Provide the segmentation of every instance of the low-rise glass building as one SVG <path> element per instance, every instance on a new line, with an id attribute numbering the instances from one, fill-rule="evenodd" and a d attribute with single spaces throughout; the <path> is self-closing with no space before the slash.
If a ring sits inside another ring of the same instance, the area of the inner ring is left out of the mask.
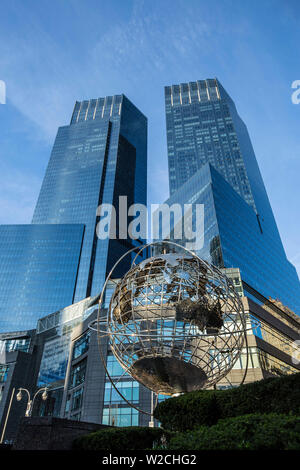
<path id="1" fill-rule="evenodd" d="M 163 395 L 156 395 L 132 378 L 121 366 L 111 351 L 107 337 L 98 338 L 94 323 L 98 315 L 99 297 L 91 297 L 39 319 L 36 330 L 0 334 L 0 429 L 3 429 L 13 391 L 17 391 L 19 387 L 26 387 L 32 394 L 41 386 L 48 386 L 48 399 L 44 401 L 37 397 L 33 410 L 33 416 L 52 416 L 93 423 L 120 426 L 149 426 L 150 416 L 139 411 L 151 412 L 157 402 L 169 398 Z M 245 376 L 245 383 L 273 376 L 300 372 L 300 364 L 295 359 L 298 353 L 297 344 L 300 334 L 300 318 L 277 301 L 267 298 L 243 281 L 238 268 L 223 269 L 225 274 L 231 279 L 236 291 L 242 299 L 245 311 L 248 316 L 247 350 L 246 343 L 240 357 L 227 376 L 218 382 L 217 387 L 221 389 L 239 385 Z M 13 397 L 4 440 L 11 441 L 15 437 L 20 416 L 25 415 L 26 403 L 25 398 L 19 402 Z M 101 330 L 105 327 L 106 308 L 111 296 L 112 286 L 108 286 L 107 293 L 101 313 L 103 319 Z M 108 372 L 121 395 L 115 389 L 107 375 L 100 356 L 100 347 Z"/>
<path id="2" fill-rule="evenodd" d="M 38 319 L 72 303 L 75 295 L 76 282 L 81 255 L 81 249 L 84 236 L 84 224 L 49 224 L 39 225 L 33 224 L 31 225 L 0 225 L 0 332 L 16 331 L 35 328 Z"/>

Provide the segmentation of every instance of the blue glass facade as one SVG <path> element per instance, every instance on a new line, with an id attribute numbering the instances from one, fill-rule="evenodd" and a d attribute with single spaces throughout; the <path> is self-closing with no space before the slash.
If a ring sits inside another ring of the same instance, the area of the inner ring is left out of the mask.
<path id="1" fill-rule="evenodd" d="M 244 280 L 264 295 L 278 298 L 300 314 L 299 302 L 300 292 L 299 280 L 295 269 L 287 259 L 259 169 L 246 126 L 238 114 L 233 101 L 217 79 L 208 79 L 165 87 L 166 122 L 171 203 L 201 202 L 205 204 L 205 241 L 202 256 L 220 266 L 240 268 Z"/>
<path id="2" fill-rule="evenodd" d="M 138 245 L 144 240 L 131 240 L 127 235 L 119 236 L 119 226 L 117 218 L 117 239 L 99 240 L 95 230 L 100 219 L 96 212 L 99 205 L 107 203 L 114 206 L 118 216 L 119 196 L 126 196 L 128 208 L 133 203 L 146 204 L 147 162 L 147 118 L 123 95 L 76 102 L 70 124 L 59 128 L 37 202 L 31 225 L 9 226 L 0 226 L 0 332 L 34 328 L 38 319 L 80 300 L 100 292 L 107 274 L 120 256 L 134 245 Z M 120 276 L 128 270 L 130 261 L 126 259 L 119 267 Z"/>
<path id="3" fill-rule="evenodd" d="M 125 400 L 123 400 L 113 387 L 107 376 L 106 378 L 103 403 L 102 424 L 121 426 L 138 426 L 139 422 L 139 414 L 137 409 L 129 407 Z M 141 396 L 140 398 L 140 393 L 142 386 L 138 382 L 134 381 L 130 375 L 124 372 L 124 370 L 113 354 L 108 350 L 107 357 L 107 367 L 109 375 L 116 381 L 118 389 L 126 399 L 129 402 L 138 407 Z"/>
<path id="4" fill-rule="evenodd" d="M 277 252 L 285 253 L 257 162 L 246 126 L 238 114 L 234 102 L 217 79 L 208 79 L 165 87 L 165 99 L 169 172 L 170 191 L 171 195 L 199 169 L 206 163 L 212 164 L 233 188 L 254 210 L 257 216 L 261 229 L 272 238 Z"/>
<path id="5" fill-rule="evenodd" d="M 279 299 L 296 313 L 300 314 L 300 286 L 297 274 L 294 267 L 277 247 L 272 238 L 265 232 L 261 232 L 254 210 L 245 201 L 227 182 L 211 164 L 206 164 L 201 168 L 165 202 L 170 206 L 175 203 L 186 204 L 190 203 L 199 204 L 204 204 L 204 233 L 203 248 L 196 253 L 202 258 L 207 260 L 215 265 L 228 268 L 239 267 L 243 281 L 266 297 L 270 296 L 274 299 Z"/>
<path id="6" fill-rule="evenodd" d="M 123 94 L 80 102 L 76 102 L 70 125 L 59 128 L 33 217 L 33 224 L 54 224 L 77 223 L 86 225 L 74 301 L 78 301 L 90 295 L 96 295 L 100 290 L 107 273 L 120 256 L 136 243 L 129 239 L 115 240 L 98 240 L 96 234 L 96 225 L 99 220 L 96 216 L 97 206 L 106 203 L 112 204 L 118 209 L 119 196 L 127 196 L 128 207 L 134 202 L 146 204 L 147 160 L 147 119 Z M 127 270 L 129 266 L 120 266 L 121 271 Z"/>
<path id="7" fill-rule="evenodd" d="M 0 331 L 19 331 L 34 328 L 39 318 L 72 303 L 75 294 L 76 280 L 84 233 L 84 226 L 72 224 L 52 225 L 0 225 Z"/>

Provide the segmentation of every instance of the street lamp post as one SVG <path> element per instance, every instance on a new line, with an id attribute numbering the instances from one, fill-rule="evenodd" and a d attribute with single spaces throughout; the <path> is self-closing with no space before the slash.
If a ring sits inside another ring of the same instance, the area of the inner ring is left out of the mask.
<path id="1" fill-rule="evenodd" d="M 44 401 L 48 398 L 47 392 L 48 388 L 46 387 L 41 388 L 37 390 L 32 399 L 31 400 L 30 393 L 27 389 L 21 387 L 21 388 L 18 389 L 18 392 L 16 397 L 19 402 L 22 398 L 22 391 L 26 392 L 28 397 L 27 406 L 25 414 L 26 417 L 31 417 L 34 403 L 36 397 L 39 393 L 43 392 L 42 394 L 42 398 Z"/>
<path id="2" fill-rule="evenodd" d="M 0 444 L 2 444 L 4 440 L 5 433 L 8 419 L 12 403 L 15 391 L 15 388 L 13 388 L 11 395 L 9 404 L 5 420 L 0 441 Z"/>
<path id="3" fill-rule="evenodd" d="M 48 396 L 47 394 L 48 388 L 46 387 L 41 388 L 37 390 L 32 399 L 31 400 L 30 393 L 27 389 L 21 387 L 20 389 L 19 387 L 16 397 L 19 402 L 22 398 L 22 391 L 26 391 L 28 398 L 27 406 L 25 414 L 26 417 L 31 417 L 33 408 L 34 401 L 37 395 L 41 392 L 43 392 L 42 397 L 44 401 L 46 400 Z M 10 412 L 13 399 L 15 391 L 15 388 L 13 388 L 7 413 L 2 433 L 0 441 L 0 444 L 2 444 L 4 440 L 5 433 L 8 419 Z"/>

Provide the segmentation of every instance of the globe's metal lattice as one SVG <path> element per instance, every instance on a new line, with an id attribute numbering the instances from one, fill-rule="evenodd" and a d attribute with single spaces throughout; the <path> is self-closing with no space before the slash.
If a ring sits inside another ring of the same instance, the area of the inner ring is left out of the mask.
<path id="1" fill-rule="evenodd" d="M 107 319 L 107 332 L 112 352 L 123 367 L 131 376 L 155 392 L 168 395 L 211 387 L 229 372 L 239 357 L 244 343 L 246 323 L 242 303 L 231 282 L 219 269 L 188 253 L 180 254 L 172 253 L 153 257 L 133 266 L 127 274 L 118 282 L 110 302 Z"/>

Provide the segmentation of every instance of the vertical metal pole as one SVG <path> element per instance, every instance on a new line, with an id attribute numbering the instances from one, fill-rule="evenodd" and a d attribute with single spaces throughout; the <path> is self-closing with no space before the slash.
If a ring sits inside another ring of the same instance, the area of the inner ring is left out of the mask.
<path id="1" fill-rule="evenodd" d="M 118 404 L 116 404 L 116 413 L 115 418 L 116 422 L 116 426 L 119 426 L 120 424 L 119 425 L 120 421 L 118 411 L 119 407 L 118 409 Z"/>
<path id="2" fill-rule="evenodd" d="M 154 393 L 155 392 L 151 391 L 151 420 L 149 422 L 149 427 L 154 427 L 154 420 L 153 416 L 154 408 Z"/>
<path id="3" fill-rule="evenodd" d="M 3 442 L 6 429 L 8 419 L 12 403 L 13 397 L 15 392 L 15 388 L 13 388 L 11 395 L 10 401 L 8 409 L 6 416 L 6 417 L 3 430 L 1 437 L 0 444 L 4 443 Z"/>

